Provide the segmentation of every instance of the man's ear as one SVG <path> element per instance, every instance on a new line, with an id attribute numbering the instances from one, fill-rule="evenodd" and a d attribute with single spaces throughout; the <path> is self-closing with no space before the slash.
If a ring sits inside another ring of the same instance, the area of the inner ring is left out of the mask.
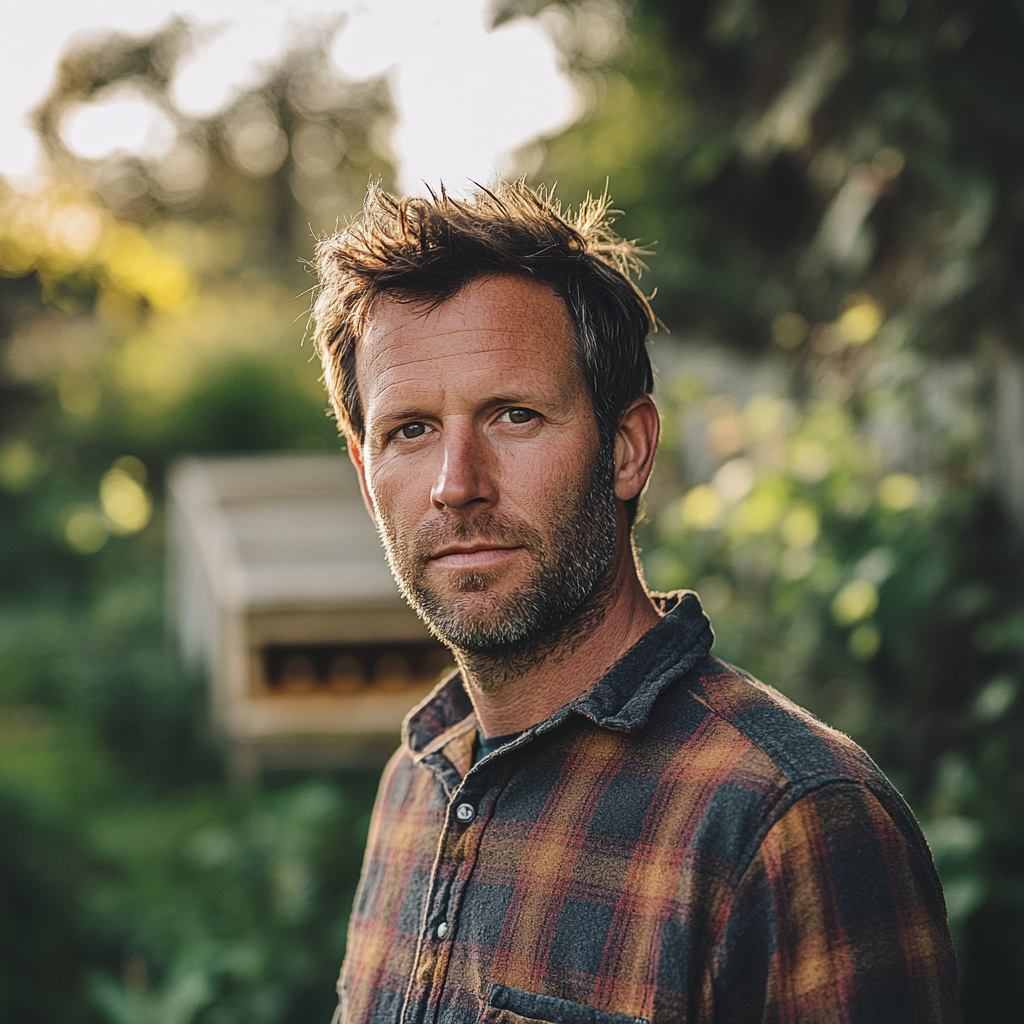
<path id="1" fill-rule="evenodd" d="M 615 437 L 615 494 L 618 499 L 627 501 L 638 496 L 646 484 L 652 468 L 660 431 L 660 419 L 657 409 L 649 396 L 644 395 L 633 401 L 622 417 Z"/>
<path id="2" fill-rule="evenodd" d="M 372 519 L 377 523 L 377 516 L 374 504 L 366 483 L 365 468 L 359 444 L 350 437 L 347 440 L 348 455 L 356 470 L 362 496 L 366 507 Z"/>

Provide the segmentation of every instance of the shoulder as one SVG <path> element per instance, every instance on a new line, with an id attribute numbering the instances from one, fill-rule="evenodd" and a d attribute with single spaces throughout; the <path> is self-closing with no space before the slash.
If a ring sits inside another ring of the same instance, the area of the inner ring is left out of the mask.
<path id="1" fill-rule="evenodd" d="M 920 830 L 905 802 L 865 751 L 848 736 L 832 728 L 773 689 L 743 671 L 709 656 L 662 696 L 661 707 L 651 716 L 650 725 L 663 742 L 675 747 L 678 779 L 696 779 L 706 792 L 699 845 L 744 871 L 769 832 L 794 808 L 816 793 L 823 807 L 827 797 L 864 801 L 886 817 L 913 847 L 926 850 Z"/>
<path id="2" fill-rule="evenodd" d="M 724 737 L 761 755 L 765 769 L 791 789 L 805 791 L 833 781 L 858 782 L 892 788 L 866 752 L 848 736 L 832 728 L 770 686 L 766 685 L 742 670 L 709 656 L 688 679 L 688 698 L 699 705 L 722 726 Z"/>

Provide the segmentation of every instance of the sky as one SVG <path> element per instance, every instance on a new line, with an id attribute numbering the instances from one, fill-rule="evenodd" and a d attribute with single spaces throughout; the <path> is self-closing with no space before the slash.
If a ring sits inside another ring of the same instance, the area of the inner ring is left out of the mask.
<path id="1" fill-rule="evenodd" d="M 338 0 L 330 6 L 323 0 L 179 0 L 31 0 L 8 8 L 0 41 L 0 174 L 24 188 L 39 180 L 39 152 L 26 118 L 46 93 L 61 55 L 73 39 L 112 30 L 145 36 L 179 14 L 201 29 L 205 42 L 181 65 L 172 90 L 177 103 L 187 113 L 211 115 L 226 104 L 292 43 L 343 20 L 332 50 L 332 61 L 351 79 L 387 74 L 399 118 L 391 143 L 399 159 L 399 185 L 408 192 L 441 180 L 455 188 L 471 179 L 485 181 L 510 168 L 510 152 L 569 123 L 579 112 L 579 98 L 560 66 L 558 51 L 540 21 L 520 19 L 489 33 L 485 28 L 487 0 Z M 118 149 L 157 154 L 174 140 L 169 126 L 155 109 L 137 99 L 114 98 L 71 113 L 64 127 L 64 138 L 84 155 L 100 156 Z"/>

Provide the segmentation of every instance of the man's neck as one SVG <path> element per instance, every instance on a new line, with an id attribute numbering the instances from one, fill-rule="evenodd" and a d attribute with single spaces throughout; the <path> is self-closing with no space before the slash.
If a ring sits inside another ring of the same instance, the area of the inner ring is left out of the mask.
<path id="1" fill-rule="evenodd" d="M 455 653 L 484 735 L 488 737 L 517 733 L 550 717 L 553 713 L 583 693 L 628 651 L 661 618 L 639 578 L 631 543 L 619 544 L 609 570 L 582 610 L 553 635 L 526 646 L 496 655 Z"/>

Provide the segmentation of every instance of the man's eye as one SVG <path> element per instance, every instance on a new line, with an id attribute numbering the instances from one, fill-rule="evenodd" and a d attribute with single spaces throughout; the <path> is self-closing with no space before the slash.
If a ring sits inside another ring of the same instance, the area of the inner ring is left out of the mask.
<path id="1" fill-rule="evenodd" d="M 427 427 L 422 423 L 417 422 L 403 425 L 399 430 L 400 435 L 404 438 L 409 439 L 415 438 L 421 436 L 425 433 Z"/>
<path id="2" fill-rule="evenodd" d="M 532 410 L 521 408 L 506 409 L 506 414 L 510 423 L 523 424 L 530 422 L 536 415 Z"/>

